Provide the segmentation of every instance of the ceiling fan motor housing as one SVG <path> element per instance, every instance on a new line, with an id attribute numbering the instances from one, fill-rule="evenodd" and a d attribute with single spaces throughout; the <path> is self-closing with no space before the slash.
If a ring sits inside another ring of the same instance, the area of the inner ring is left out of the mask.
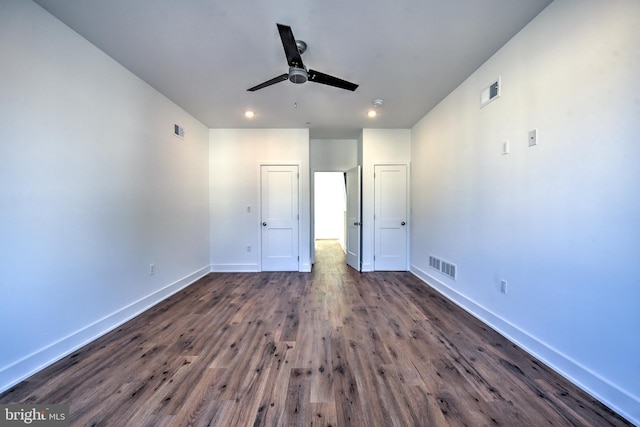
<path id="1" fill-rule="evenodd" d="M 305 83 L 307 81 L 308 77 L 307 71 L 303 68 L 295 67 L 290 67 L 289 72 L 289 80 L 294 83 L 299 84 Z"/>

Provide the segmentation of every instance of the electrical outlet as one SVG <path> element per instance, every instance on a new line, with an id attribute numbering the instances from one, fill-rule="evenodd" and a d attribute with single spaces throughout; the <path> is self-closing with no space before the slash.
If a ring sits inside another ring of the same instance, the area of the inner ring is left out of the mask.
<path id="1" fill-rule="evenodd" d="M 149 275 L 154 275 L 155 271 L 155 266 L 153 263 L 149 265 Z"/>
<path id="2" fill-rule="evenodd" d="M 507 281 L 505 280 L 501 280 L 500 285 L 500 289 L 501 293 L 506 294 L 507 292 Z"/>
<path id="3" fill-rule="evenodd" d="M 251 252 L 252 248 L 252 247 L 251 245 L 247 245 L 247 249 L 246 247 L 247 252 Z"/>
<path id="4" fill-rule="evenodd" d="M 528 136 L 528 144 L 531 148 L 531 146 L 535 146 L 538 144 L 537 135 L 537 129 L 533 129 L 529 131 Z"/>
<path id="5" fill-rule="evenodd" d="M 502 154 L 504 155 L 509 154 L 509 142 L 508 140 L 504 140 L 502 146 Z"/>

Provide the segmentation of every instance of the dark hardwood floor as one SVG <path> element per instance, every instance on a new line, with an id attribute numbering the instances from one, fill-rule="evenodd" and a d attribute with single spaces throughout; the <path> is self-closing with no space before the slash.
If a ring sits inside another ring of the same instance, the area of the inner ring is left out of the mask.
<path id="1" fill-rule="evenodd" d="M 344 254 L 335 241 L 319 241 L 313 273 L 213 273 L 139 316 L 0 395 L 0 403 L 69 403 L 72 425 L 87 426 L 286 426 L 290 425 L 373 426 L 619 426 L 630 424 L 406 272 L 357 273 L 344 265 Z"/>

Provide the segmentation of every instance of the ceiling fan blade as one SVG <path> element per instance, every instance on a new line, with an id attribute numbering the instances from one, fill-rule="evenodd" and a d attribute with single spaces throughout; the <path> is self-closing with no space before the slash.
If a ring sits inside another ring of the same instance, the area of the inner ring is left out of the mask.
<path id="1" fill-rule="evenodd" d="M 291 27 L 287 26 L 288 25 L 277 24 L 278 29 L 280 36 L 284 49 L 287 60 L 288 65 L 292 67 L 304 68 L 304 67 Z"/>
<path id="2" fill-rule="evenodd" d="M 322 73 L 318 71 L 312 70 L 308 70 L 308 80 L 314 82 L 336 87 L 339 88 L 354 91 L 357 89 L 358 85 L 339 78 Z"/>
<path id="3" fill-rule="evenodd" d="M 279 82 L 284 81 L 288 79 L 288 74 L 286 73 L 281 75 L 267 81 L 255 86 L 248 89 L 246 90 L 249 91 L 255 91 L 261 89 Z"/>

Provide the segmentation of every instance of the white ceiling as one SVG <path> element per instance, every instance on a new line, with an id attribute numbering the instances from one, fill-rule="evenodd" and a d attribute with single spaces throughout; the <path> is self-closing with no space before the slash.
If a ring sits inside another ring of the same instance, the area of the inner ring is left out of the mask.
<path id="1" fill-rule="evenodd" d="M 287 1 L 273 0 L 237 1 L 215 0 L 35 0 L 41 6 L 210 128 L 310 128 L 312 138 L 354 138 L 360 128 L 410 128 L 549 4 L 551 0 L 308 0 Z M 298 85 L 285 81 L 255 92 L 245 90 L 289 70 L 275 23 L 291 25 L 295 36 L 309 45 L 302 58 L 307 67 L 359 84 L 359 88 L 353 92 L 310 82 Z M 376 97 L 385 100 L 379 116 L 372 120 L 366 114 Z M 256 115 L 251 121 L 242 115 L 246 109 L 253 109 Z"/>

